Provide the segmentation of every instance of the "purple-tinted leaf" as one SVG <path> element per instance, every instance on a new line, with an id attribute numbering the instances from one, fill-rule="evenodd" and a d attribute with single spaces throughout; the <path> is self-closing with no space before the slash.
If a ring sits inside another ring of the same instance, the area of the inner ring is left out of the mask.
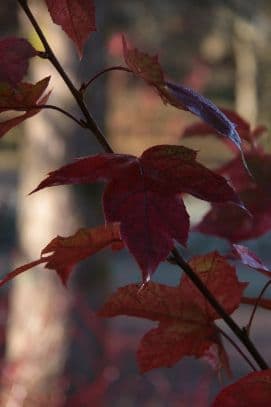
<path id="1" fill-rule="evenodd" d="M 236 126 L 215 104 L 208 99 L 203 96 L 192 89 L 184 86 L 175 84 L 170 82 L 166 82 L 167 87 L 173 96 L 183 109 L 189 111 L 199 117 L 208 124 L 212 127 L 220 134 L 228 138 L 241 150 L 241 141 L 238 133 L 236 130 Z"/>
<path id="2" fill-rule="evenodd" d="M 265 266 L 259 257 L 245 246 L 237 244 L 233 244 L 233 249 L 232 254 L 234 258 L 239 260 L 245 265 L 260 272 L 269 278 L 271 278 L 271 273 L 267 266 Z"/>

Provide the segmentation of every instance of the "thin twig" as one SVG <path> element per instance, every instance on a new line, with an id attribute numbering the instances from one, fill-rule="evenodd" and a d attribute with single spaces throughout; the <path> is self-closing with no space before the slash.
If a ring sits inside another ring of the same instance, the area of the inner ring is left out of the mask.
<path id="1" fill-rule="evenodd" d="M 242 350 L 232 338 L 225 332 L 219 327 L 216 324 L 216 328 L 218 329 L 222 336 L 224 336 L 231 344 L 249 365 L 252 369 L 252 370 L 257 371 L 256 367 L 253 364 Z"/>
<path id="2" fill-rule="evenodd" d="M 28 5 L 26 0 L 17 0 L 20 5 L 29 19 L 34 28 L 38 35 L 44 47 L 47 56 L 50 61 L 58 72 L 69 89 L 86 119 L 86 124 L 87 128 L 93 132 L 97 139 L 100 144 L 106 152 L 113 153 L 112 149 L 102 132 L 92 117 L 89 111 L 84 102 L 82 93 L 78 91 L 65 71 L 59 62 L 57 58 L 51 48 L 45 36 Z"/>
<path id="3" fill-rule="evenodd" d="M 267 289 L 270 285 L 271 284 L 271 280 L 269 280 L 264 286 L 261 291 L 257 299 L 253 309 L 248 323 L 246 327 L 246 330 L 248 334 L 250 333 L 251 325 L 253 321 L 253 319 L 255 315 L 256 311 L 261 299 Z"/>
<path id="4" fill-rule="evenodd" d="M 46 104 L 40 104 L 42 105 L 24 106 L 26 107 L 18 106 L 19 107 L 14 106 L 10 107 L 11 106 L 4 107 L 6 106 L 1 106 L 1 109 L 11 110 L 20 111 L 25 111 L 27 112 L 32 110 L 49 109 L 61 112 L 63 114 L 68 117 L 72 120 L 74 121 L 80 126 L 85 128 L 86 127 L 86 123 L 85 125 L 84 122 L 78 119 L 70 113 L 59 107 L 54 105 Z"/>
<path id="5" fill-rule="evenodd" d="M 123 71 L 130 73 L 132 73 L 132 71 L 128 68 L 121 66 L 112 66 L 101 71 L 96 74 L 85 83 L 82 84 L 79 90 L 80 92 L 84 92 L 88 87 L 88 86 L 92 83 L 98 78 L 104 74 L 114 70 Z"/>

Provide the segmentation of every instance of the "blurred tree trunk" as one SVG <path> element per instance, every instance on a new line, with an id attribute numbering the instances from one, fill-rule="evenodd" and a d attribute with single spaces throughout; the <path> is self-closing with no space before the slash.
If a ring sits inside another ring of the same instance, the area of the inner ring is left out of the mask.
<path id="1" fill-rule="evenodd" d="M 72 305 L 72 292 L 63 288 L 55 272 L 36 268 L 15 279 L 11 290 L 9 323 L 7 331 L 7 363 L 4 373 L 4 388 L 2 405 L 13 406 L 53 406 L 64 405 L 63 388 L 60 382 L 69 349 L 70 341 L 68 333 L 70 329 L 70 320 L 69 315 Z M 78 156 L 78 152 L 91 153 L 93 140 L 90 133 L 83 137 L 68 119 L 56 112 L 44 111 L 25 124 L 25 135 L 22 141 L 22 153 L 18 199 L 18 240 L 20 251 L 18 265 L 39 258 L 41 249 L 56 235 L 67 235 L 73 233 L 83 223 L 87 212 L 85 203 L 80 198 L 80 208 L 76 203 L 73 190 L 67 187 L 50 188 L 30 197 L 26 196 L 49 171 L 66 163 L 70 158 Z M 30 1 L 29 4 L 44 30 L 58 57 L 69 74 L 75 77 L 74 62 L 75 52 L 59 27 L 50 22 L 48 26 L 49 16 L 42 2 Z M 54 90 L 49 102 L 69 110 L 73 109 L 71 98 L 65 85 L 47 61 L 34 61 L 31 81 L 36 81 L 51 74 L 50 88 Z M 94 87 L 89 101 L 94 116 L 101 121 L 105 112 L 103 84 L 99 82 L 99 92 Z M 101 38 L 91 38 L 98 48 L 96 53 L 89 55 L 93 50 L 88 49 L 85 60 L 97 70 L 97 65 L 104 65 Z M 24 35 L 31 39 L 39 48 L 38 39 L 25 16 L 21 15 Z M 104 12 L 103 2 L 99 2 L 97 10 L 102 16 Z M 100 284 L 100 290 L 107 285 L 105 276 Z M 94 204 L 87 203 L 89 217 Z M 98 223 L 95 215 L 91 223 Z"/>
<path id="2" fill-rule="evenodd" d="M 258 112 L 257 77 L 257 64 L 255 40 L 255 29 L 252 23 L 238 16 L 234 17 L 234 38 L 233 45 L 236 68 L 235 90 L 236 104 L 236 111 L 243 117 L 249 121 L 252 125 L 256 124 Z"/>

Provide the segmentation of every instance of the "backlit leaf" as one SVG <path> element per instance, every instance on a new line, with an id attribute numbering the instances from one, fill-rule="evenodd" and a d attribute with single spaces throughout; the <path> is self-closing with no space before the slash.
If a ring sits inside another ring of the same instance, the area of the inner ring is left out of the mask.
<path id="1" fill-rule="evenodd" d="M 58 236 L 55 238 L 42 250 L 40 259 L 22 266 L 9 273 L 5 278 L 0 281 L 0 286 L 4 284 L 19 274 L 42 263 L 45 263 L 45 268 L 55 270 L 64 284 L 66 284 L 69 276 L 76 264 L 82 260 L 92 255 L 106 247 L 114 243 L 119 243 L 121 242 L 118 224 L 108 224 L 105 226 L 100 226 L 95 228 L 83 229 L 78 230 L 74 235 L 67 237 Z M 119 250 L 123 245 L 119 245 Z"/>
<path id="2" fill-rule="evenodd" d="M 157 87 L 164 84 L 164 75 L 161 67 L 158 60 L 158 56 L 156 55 L 152 57 L 147 54 L 140 51 L 136 48 L 131 48 L 129 49 L 126 41 L 124 36 L 122 36 L 123 49 L 123 53 L 126 64 L 131 69 L 134 74 L 144 80 L 149 84 Z"/>
<path id="3" fill-rule="evenodd" d="M 54 23 L 61 26 L 62 28 L 75 44 L 81 58 L 82 56 L 84 46 L 91 32 L 96 31 L 95 14 L 95 8 L 93 0 L 46 0 L 47 6 Z"/>
<path id="4" fill-rule="evenodd" d="M 21 83 L 16 87 L 14 88 L 8 85 L 0 86 L 0 113 L 8 111 L 21 111 L 25 113 L 10 119 L 6 120 L 0 122 L 0 138 L 11 129 L 21 123 L 25 120 L 35 115 L 40 111 L 39 105 L 45 104 L 48 99 L 50 94 L 49 92 L 43 96 L 44 93 L 49 83 L 50 77 L 48 77 L 43 79 L 35 84 Z"/>

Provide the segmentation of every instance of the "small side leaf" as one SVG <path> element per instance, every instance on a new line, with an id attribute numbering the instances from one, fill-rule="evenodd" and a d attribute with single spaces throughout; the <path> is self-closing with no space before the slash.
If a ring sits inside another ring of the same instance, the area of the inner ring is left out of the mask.
<path id="1" fill-rule="evenodd" d="M 129 49 L 126 41 L 124 36 L 122 36 L 123 49 L 123 53 L 125 61 L 127 65 L 135 75 L 147 82 L 149 84 L 155 86 L 162 86 L 164 82 L 164 75 L 161 67 L 158 60 L 158 56 L 156 55 L 152 57 L 147 54 L 140 51 L 136 48 Z"/>
<path id="2" fill-rule="evenodd" d="M 8 86 L 0 88 L 0 112 L 11 111 L 25 111 L 25 113 L 10 119 L 0 122 L 0 137 L 4 136 L 7 132 L 27 119 L 35 115 L 40 111 L 39 106 L 43 104 L 49 99 L 50 91 L 42 97 L 43 94 L 49 83 L 50 77 L 48 77 L 43 79 L 35 84 L 21 83 L 15 88 Z"/>
<path id="3" fill-rule="evenodd" d="M 4 278 L 0 282 L 0 286 L 1 286 L 21 273 L 42 263 L 45 263 L 45 268 L 55 270 L 64 284 L 65 285 L 75 265 L 82 260 L 96 253 L 104 248 L 118 242 L 118 249 L 122 248 L 119 230 L 119 225 L 111 223 L 94 228 L 86 229 L 81 229 L 71 236 L 67 237 L 58 236 L 55 238 L 42 250 L 40 259 L 27 264 L 20 267 L 11 272 Z"/>
<path id="4" fill-rule="evenodd" d="M 0 40 L 0 83 L 8 83 L 14 86 L 21 81 L 27 72 L 28 67 L 29 59 L 37 54 L 37 52 L 27 40 L 22 38 L 8 37 Z"/>

